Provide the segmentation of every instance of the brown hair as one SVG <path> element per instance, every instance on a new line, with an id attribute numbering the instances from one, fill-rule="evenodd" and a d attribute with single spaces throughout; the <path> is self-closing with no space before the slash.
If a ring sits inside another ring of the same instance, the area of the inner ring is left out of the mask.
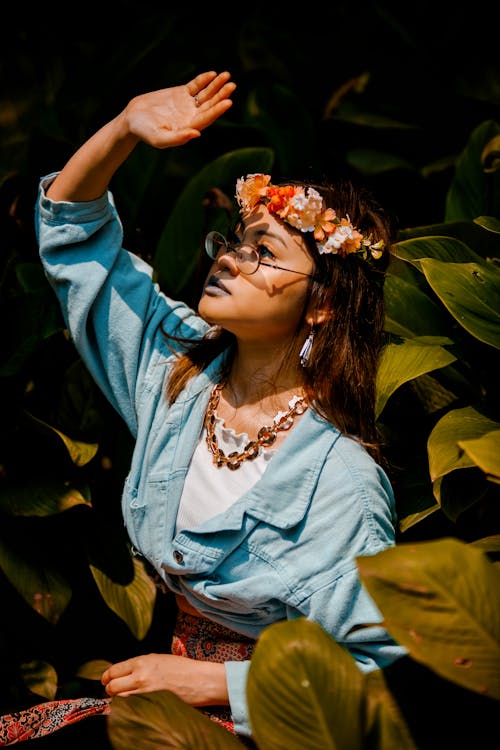
<path id="1" fill-rule="evenodd" d="M 358 439 L 377 460 L 381 459 L 375 417 L 376 378 L 384 327 L 383 285 L 394 235 L 393 222 L 366 188 L 357 188 L 350 180 L 333 184 L 294 183 L 316 189 L 324 197 L 326 205 L 333 208 L 339 217 L 347 216 L 359 231 L 372 237 L 373 242 L 383 240 L 386 247 L 380 260 L 369 263 L 354 254 L 343 257 L 333 254 L 320 254 L 311 232 L 302 233 L 315 265 L 315 275 L 310 281 L 302 316 L 312 300 L 317 310 L 327 311 L 327 319 L 314 329 L 314 342 L 308 367 L 301 369 L 307 397 L 315 411 L 345 434 Z M 235 350 L 235 338 L 230 332 L 220 329 L 211 331 L 203 339 L 193 345 L 175 363 L 168 383 L 167 398 L 172 403 L 190 379 L 205 368 L 218 354 L 227 349 L 229 365 Z M 296 334 L 303 332 L 305 321 L 303 317 Z"/>

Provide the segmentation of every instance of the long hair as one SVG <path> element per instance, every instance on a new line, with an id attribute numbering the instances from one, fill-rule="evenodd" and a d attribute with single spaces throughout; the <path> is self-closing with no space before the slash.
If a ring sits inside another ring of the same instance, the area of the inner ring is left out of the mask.
<path id="1" fill-rule="evenodd" d="M 305 392 L 313 409 L 342 432 L 360 441 L 377 460 L 381 460 L 378 431 L 375 418 L 376 378 L 384 327 L 383 285 L 395 229 L 392 220 L 366 188 L 359 188 L 349 181 L 319 184 L 302 182 L 293 183 L 316 189 L 339 217 L 348 217 L 356 228 L 375 242 L 382 240 L 386 246 L 380 260 L 369 263 L 353 253 L 344 257 L 333 254 L 320 254 L 311 232 L 302 233 L 315 266 L 314 276 L 310 280 L 302 318 L 297 329 L 297 335 L 304 332 L 306 310 L 311 303 L 316 309 L 327 312 L 327 320 L 314 328 L 314 342 L 308 367 L 300 368 Z M 226 330 L 213 330 L 177 360 L 170 375 L 167 391 L 168 402 L 173 402 L 190 378 L 200 372 L 222 351 L 227 350 L 229 365 L 235 352 L 235 337 Z"/>

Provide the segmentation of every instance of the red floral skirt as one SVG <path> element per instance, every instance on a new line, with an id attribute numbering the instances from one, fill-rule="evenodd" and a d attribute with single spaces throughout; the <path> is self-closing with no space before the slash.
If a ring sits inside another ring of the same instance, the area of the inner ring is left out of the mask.
<path id="1" fill-rule="evenodd" d="M 17 712 L 0 716 L 0 747 L 16 744 L 20 742 L 46 736 L 60 729 L 92 716 L 109 714 L 111 710 L 111 698 L 98 698 L 84 697 L 45 702 Z M 172 639 L 171 653 L 193 659 L 217 662 L 249 660 L 252 654 L 255 642 L 205 618 L 196 616 L 179 609 Z M 221 706 L 210 706 L 197 709 L 234 734 L 234 728 L 229 707 Z"/>
<path id="2" fill-rule="evenodd" d="M 192 615 L 179 610 L 172 640 L 171 653 L 177 655 L 199 660 L 216 662 L 220 663 L 228 661 L 242 661 L 250 659 L 256 642 L 206 618 Z M 200 711 L 216 722 L 221 724 L 234 734 L 234 728 L 229 707 L 222 706 L 198 708 Z"/>

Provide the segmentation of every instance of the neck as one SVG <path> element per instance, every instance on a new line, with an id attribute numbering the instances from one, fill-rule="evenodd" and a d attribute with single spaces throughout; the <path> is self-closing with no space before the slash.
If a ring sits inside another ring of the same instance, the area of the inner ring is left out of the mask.
<path id="1" fill-rule="evenodd" d="M 261 343 L 255 347 L 249 345 L 243 346 L 239 345 L 226 380 L 229 389 L 232 393 L 237 404 L 256 402 L 271 396 L 285 395 L 290 392 L 299 395 L 303 395 L 303 379 L 300 366 L 297 359 L 297 366 L 285 363 L 284 353 L 273 347 L 268 350 L 263 348 Z"/>

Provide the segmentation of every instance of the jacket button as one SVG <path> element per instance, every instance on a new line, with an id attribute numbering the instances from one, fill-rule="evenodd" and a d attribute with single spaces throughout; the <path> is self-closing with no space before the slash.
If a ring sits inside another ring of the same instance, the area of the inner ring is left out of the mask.
<path id="1" fill-rule="evenodd" d="M 175 550 L 173 554 L 175 561 L 180 564 L 183 562 L 183 554 L 179 550 Z"/>

